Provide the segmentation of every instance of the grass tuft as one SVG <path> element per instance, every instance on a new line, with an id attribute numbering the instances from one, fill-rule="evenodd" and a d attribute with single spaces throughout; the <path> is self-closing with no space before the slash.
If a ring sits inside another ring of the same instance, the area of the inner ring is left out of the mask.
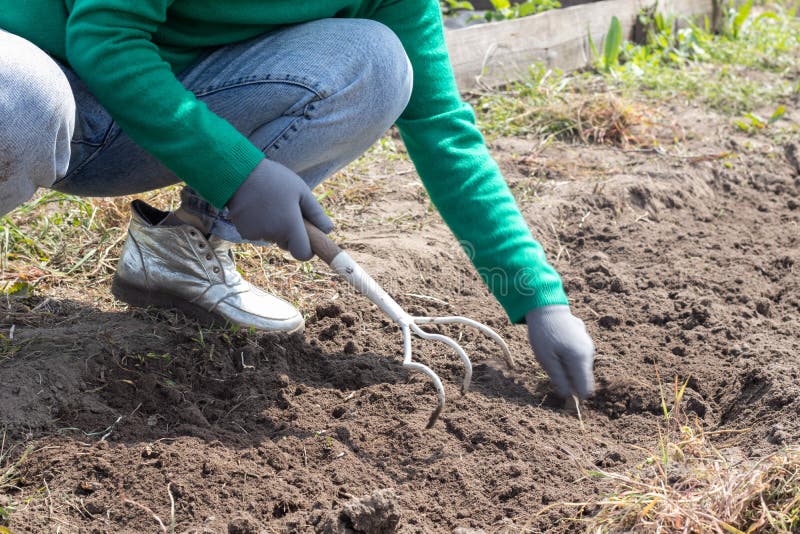
<path id="1" fill-rule="evenodd" d="M 4 429 L 0 442 L 0 534 L 5 534 L 9 532 L 7 528 L 11 515 L 16 509 L 18 505 L 10 494 L 18 490 L 17 483 L 19 480 L 18 473 L 19 469 L 33 449 L 27 448 L 18 458 L 14 459 L 15 446 L 7 447 L 7 436 Z"/>
<path id="2" fill-rule="evenodd" d="M 567 74 L 538 65 L 531 66 L 528 78 L 500 90 L 478 95 L 476 106 L 481 127 L 490 135 L 530 135 L 572 142 L 630 145 L 651 144 L 654 140 L 652 106 L 662 106 L 666 100 L 689 105 L 702 105 L 730 117 L 771 116 L 778 109 L 795 105 L 800 88 L 797 78 L 800 67 L 800 24 L 796 9 L 780 2 L 749 9 L 743 7 L 727 9 L 719 31 L 713 32 L 708 21 L 700 24 L 652 13 L 641 15 L 648 35 L 645 44 L 611 42 L 593 69 Z M 774 129 L 752 128 L 753 132 L 786 137 L 798 130 L 782 121 Z M 730 124 L 740 130 L 743 123 L 739 120 Z"/>
<path id="3" fill-rule="evenodd" d="M 658 114 L 646 104 L 625 98 L 609 90 L 603 80 L 591 79 L 584 75 L 569 76 L 539 67 L 532 67 L 530 80 L 512 85 L 505 91 L 484 95 L 479 101 L 481 127 L 490 134 L 518 136 L 528 135 L 549 140 L 623 146 L 651 146 L 656 144 L 656 137 L 651 131 Z"/>
<path id="4" fill-rule="evenodd" d="M 662 414 L 658 444 L 648 457 L 630 472 L 620 474 L 601 470 L 589 471 L 589 475 L 601 479 L 611 490 L 595 502 L 571 504 L 585 511 L 592 510 L 594 515 L 577 520 L 586 523 L 588 532 L 673 533 L 700 532 L 738 534 L 768 532 L 796 532 L 800 527 L 800 447 L 793 446 L 756 459 L 743 457 L 734 447 L 725 447 L 717 444 L 723 435 L 744 431 L 704 431 L 699 421 L 682 411 L 682 403 L 686 382 L 680 383 L 676 378 L 669 403 L 662 387 Z"/>

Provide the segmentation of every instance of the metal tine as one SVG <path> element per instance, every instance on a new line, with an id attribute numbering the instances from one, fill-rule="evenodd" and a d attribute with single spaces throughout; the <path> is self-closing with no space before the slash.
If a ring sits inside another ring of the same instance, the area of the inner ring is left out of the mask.
<path id="1" fill-rule="evenodd" d="M 445 403 L 445 391 L 440 378 L 433 370 L 423 364 L 412 361 L 412 350 L 411 335 L 408 324 L 401 324 L 403 339 L 404 351 L 403 366 L 426 374 L 432 381 L 436 389 L 438 402 L 437 407 L 431 414 L 426 425 L 426 429 L 432 428 L 443 410 Z"/>
<path id="2" fill-rule="evenodd" d="M 500 345 L 504 359 L 509 368 L 514 368 L 514 362 L 507 344 L 496 332 L 487 326 L 468 318 L 460 316 L 448 316 L 444 317 L 410 317 L 410 322 L 406 319 L 401 326 L 404 338 L 404 365 L 422 371 L 432 379 L 436 387 L 439 403 L 437 407 L 430 417 L 426 428 L 431 428 L 435 423 L 444 408 L 445 400 L 445 393 L 440 379 L 437 374 L 428 367 L 412 361 L 409 327 L 414 334 L 424 339 L 443 342 L 452 348 L 459 356 L 465 368 L 465 373 L 461 390 L 462 394 L 466 393 L 469 388 L 473 371 L 471 361 L 462 347 L 453 338 L 440 334 L 430 333 L 423 330 L 417 325 L 422 324 L 462 324 L 476 328 L 492 339 Z"/>
<path id="3" fill-rule="evenodd" d="M 441 381 L 436 373 L 423 364 L 415 362 L 403 363 L 403 366 L 409 368 L 422 372 L 429 376 L 433 382 L 437 392 L 438 402 L 436 409 L 432 412 L 426 425 L 426 429 L 432 428 L 443 410 L 445 403 L 445 392 Z"/>
<path id="4" fill-rule="evenodd" d="M 476 328 L 495 341 L 501 347 L 503 354 L 503 358 L 510 369 L 515 368 L 515 364 L 509 348 L 503 338 L 492 329 L 485 325 L 474 320 L 465 317 L 459 316 L 431 317 L 420 317 L 416 316 L 411 318 L 415 324 L 464 324 Z"/>
<path id="5" fill-rule="evenodd" d="M 415 318 L 406 313 L 393 298 L 380 287 L 374 279 L 346 253 L 310 222 L 306 220 L 305 224 L 313 252 L 360 292 L 366 296 L 385 313 L 402 327 L 404 351 L 403 366 L 425 373 L 433 382 L 437 392 L 438 405 L 431 415 L 426 428 L 431 428 L 438 418 L 444 407 L 445 401 L 445 392 L 441 380 L 433 370 L 423 364 L 412 361 L 411 332 L 424 339 L 440 341 L 454 349 L 461 359 L 466 369 L 462 387 L 462 393 L 466 392 L 470 385 L 472 374 L 472 365 L 463 348 L 451 338 L 440 334 L 427 333 L 414 323 L 431 324 L 460 323 L 475 327 L 497 341 L 503 349 L 507 363 L 513 368 L 513 361 L 507 346 L 495 332 L 486 326 L 467 318 L 455 316 L 434 318 L 424 317 Z"/>
<path id="6" fill-rule="evenodd" d="M 412 331 L 420 337 L 427 340 L 439 341 L 446 344 L 456 351 L 460 358 L 465 368 L 465 374 L 462 383 L 461 394 L 467 393 L 471 382 L 472 372 L 472 365 L 470 360 L 463 348 L 451 338 L 444 335 L 426 332 L 413 323 L 410 326 Z"/>

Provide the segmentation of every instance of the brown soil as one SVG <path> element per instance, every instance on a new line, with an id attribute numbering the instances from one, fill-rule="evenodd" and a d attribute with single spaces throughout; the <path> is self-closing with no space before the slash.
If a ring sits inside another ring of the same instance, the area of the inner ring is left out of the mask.
<path id="1" fill-rule="evenodd" d="M 457 394 L 462 365 L 436 344 L 417 343 L 414 354 L 440 372 L 449 393 L 448 406 L 434 429 L 423 430 L 436 397 L 426 378 L 401 368 L 399 331 L 376 308 L 325 274 L 313 281 L 326 301 L 311 311 L 305 336 L 285 338 L 219 329 L 202 330 L 176 313 L 128 310 L 76 287 L 6 303 L 1 326 L 5 333 L 15 324 L 14 343 L 22 348 L 1 363 L 0 419 L 9 431 L 8 440 L 34 449 L 21 466 L 19 488 L 0 498 L 24 502 L 11 516 L 10 529 L 22 532 L 152 532 L 170 528 L 171 497 L 177 532 L 451 532 L 457 529 L 574 531 L 580 527 L 564 520 L 575 509 L 547 504 L 587 500 L 603 489 L 583 472 L 596 466 L 620 471 L 640 460 L 655 442 L 660 406 L 658 375 L 668 388 L 675 376 L 688 379 L 687 406 L 708 429 L 750 429 L 726 440 L 751 456 L 800 439 L 798 380 L 800 313 L 800 171 L 797 142 L 777 147 L 764 138 L 736 137 L 721 119 L 694 109 L 674 119 L 685 129 L 706 132 L 664 154 L 616 148 L 556 145 L 534 152 L 535 141 L 502 138 L 491 144 L 527 217 L 563 277 L 576 314 L 585 319 L 597 345 L 597 394 L 584 406 L 585 430 L 560 405 L 528 348 L 524 326 L 512 326 L 474 274 L 459 247 L 430 207 L 406 160 L 376 164 L 371 173 L 387 175 L 373 204 L 341 219 L 338 239 L 408 310 L 416 313 L 469 315 L 494 327 L 508 340 L 520 368 L 512 372 L 502 366 L 492 343 L 467 330 L 461 339 L 475 363 L 474 386 L 467 396 Z"/>

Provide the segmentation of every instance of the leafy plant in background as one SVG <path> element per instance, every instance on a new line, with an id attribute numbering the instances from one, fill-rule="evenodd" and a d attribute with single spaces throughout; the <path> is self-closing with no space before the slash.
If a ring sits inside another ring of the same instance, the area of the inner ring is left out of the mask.
<path id="1" fill-rule="evenodd" d="M 771 4 L 758 14 L 750 13 L 749 19 L 735 23 L 731 20 L 745 11 L 726 10 L 716 33 L 708 20 L 696 24 L 659 14 L 653 9 L 641 14 L 640 19 L 645 25 L 644 44 L 626 42 L 615 35 L 617 29 L 609 28 L 607 42 L 590 45 L 594 56 L 594 69 L 568 74 L 558 73 L 541 64 L 532 65 L 528 77 L 480 100 L 478 105 L 480 126 L 493 135 L 535 135 L 543 139 L 569 139 L 586 130 L 586 113 L 597 115 L 596 108 L 612 110 L 612 117 L 623 117 L 620 129 L 615 121 L 610 129 L 600 120 L 592 131 L 607 132 L 622 131 L 624 140 L 640 134 L 649 111 L 630 106 L 628 94 L 648 96 L 660 102 L 671 99 L 701 103 L 730 117 L 731 127 L 749 133 L 767 135 L 775 139 L 796 138 L 799 130 L 796 123 L 780 120 L 800 93 L 800 81 L 794 78 L 800 56 L 800 19 L 795 8 L 782 3 Z M 620 95 L 617 101 L 595 102 L 583 95 L 595 95 L 604 92 Z M 739 28 L 736 41 L 721 28 L 733 26 Z M 570 99 L 583 99 L 579 110 L 573 102 L 565 104 Z M 576 137 L 588 139 L 602 136 L 583 134 Z M 751 76 L 752 71 L 761 72 L 765 76 Z M 603 133 L 602 138 L 609 139 L 614 135 Z M 626 130 L 626 123 L 634 126 Z"/>
<path id="2" fill-rule="evenodd" d="M 767 119 L 751 113 L 778 94 L 789 95 L 793 89 L 788 79 L 767 86 L 742 74 L 745 69 L 757 69 L 784 74 L 795 65 L 800 37 L 800 23 L 796 15 L 796 9 L 780 3 L 770 5 L 768 10 L 755 15 L 752 8 L 753 0 L 738 5 L 732 4 L 725 12 L 716 33 L 707 18 L 701 23 L 666 16 L 652 9 L 639 15 L 646 32 L 646 42 L 642 45 L 625 43 L 620 54 L 619 66 L 610 72 L 621 82 L 642 88 L 702 98 L 715 108 L 740 115 L 733 125 L 740 130 L 750 133 L 762 131 L 782 117 L 786 110 L 782 105 Z M 596 61 L 599 71 L 610 71 L 608 60 Z"/>
<path id="3" fill-rule="evenodd" d="M 440 2 L 442 10 L 445 15 L 452 15 L 460 11 L 466 10 L 471 11 L 475 11 L 474 7 L 471 2 L 464 0 L 446 0 Z"/>
<path id="4" fill-rule="evenodd" d="M 508 0 L 490 0 L 493 6 L 493 10 L 486 11 L 483 17 L 476 15 L 469 20 L 473 20 L 484 18 L 488 21 L 496 21 L 514 19 L 531 15 L 561 7 L 559 0 L 527 0 L 523 2 L 513 4 Z M 473 4 L 466 0 L 442 0 L 440 4 L 445 15 L 452 15 L 462 10 L 475 11 Z"/>
<path id="5" fill-rule="evenodd" d="M 484 15 L 487 21 L 495 21 L 513 19 L 527 16 L 554 9 L 560 8 L 562 4 L 557 0 L 527 0 L 521 3 L 513 4 L 508 0 L 491 0 L 494 10 L 488 11 Z"/>
<path id="6" fill-rule="evenodd" d="M 779 12 L 766 11 L 756 16 L 752 13 L 753 0 L 738 4 L 732 2 L 724 14 L 717 32 L 711 27 L 711 21 L 706 17 L 703 24 L 698 24 L 689 19 L 678 19 L 673 16 L 666 16 L 652 8 L 640 14 L 639 20 L 647 32 L 646 44 L 639 48 L 629 44 L 623 54 L 624 59 L 646 60 L 651 63 L 680 65 L 688 61 L 706 61 L 713 59 L 726 63 L 753 66 L 760 64 L 765 67 L 777 70 L 782 61 L 780 54 L 793 48 L 800 40 L 800 36 L 785 25 L 796 17 L 795 8 L 788 9 L 779 4 L 771 6 Z M 785 10 L 782 17 L 777 14 Z"/>
<path id="7" fill-rule="evenodd" d="M 600 54 L 589 34 L 589 43 L 597 68 L 602 71 L 608 73 L 619 64 L 619 58 L 623 40 L 622 37 L 622 28 L 619 19 L 613 15 L 609 29 L 604 39 L 603 48 L 603 55 Z"/>
<path id="8" fill-rule="evenodd" d="M 729 7 L 722 30 L 722 33 L 733 40 L 737 40 L 748 21 L 754 0 L 748 0 L 740 5 L 732 2 Z"/>
<path id="9" fill-rule="evenodd" d="M 645 44 L 640 46 L 628 44 L 623 52 L 624 59 L 640 66 L 641 61 L 647 61 L 662 64 L 674 64 L 679 65 L 688 60 L 704 60 L 709 58 L 707 50 L 714 37 L 710 21 L 706 17 L 704 27 L 699 26 L 690 20 L 679 19 L 674 16 L 665 15 L 657 10 L 657 4 L 639 13 L 638 21 L 645 33 Z"/>

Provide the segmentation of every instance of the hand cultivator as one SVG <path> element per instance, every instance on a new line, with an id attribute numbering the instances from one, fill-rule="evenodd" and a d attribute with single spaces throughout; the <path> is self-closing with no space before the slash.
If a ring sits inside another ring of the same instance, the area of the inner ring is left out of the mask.
<path id="1" fill-rule="evenodd" d="M 412 360 L 412 333 L 424 339 L 443 342 L 457 353 L 464 365 L 465 371 L 461 389 L 462 394 L 467 392 L 471 382 L 472 370 L 471 361 L 461 346 L 454 340 L 447 336 L 424 331 L 418 326 L 428 324 L 463 324 L 476 328 L 497 342 L 501 347 L 504 359 L 508 366 L 513 368 L 514 364 L 509 348 L 502 338 L 489 327 L 471 319 L 458 316 L 436 317 L 426 317 L 412 316 L 405 312 L 395 300 L 379 286 L 377 282 L 345 252 L 316 227 L 307 221 L 305 223 L 314 253 L 360 292 L 366 296 L 400 326 L 403 338 L 404 353 L 403 366 L 426 374 L 433 382 L 437 392 L 438 406 L 431 414 L 426 428 L 432 428 L 444 407 L 445 401 L 445 392 L 441 381 L 437 374 L 427 366 Z"/>

